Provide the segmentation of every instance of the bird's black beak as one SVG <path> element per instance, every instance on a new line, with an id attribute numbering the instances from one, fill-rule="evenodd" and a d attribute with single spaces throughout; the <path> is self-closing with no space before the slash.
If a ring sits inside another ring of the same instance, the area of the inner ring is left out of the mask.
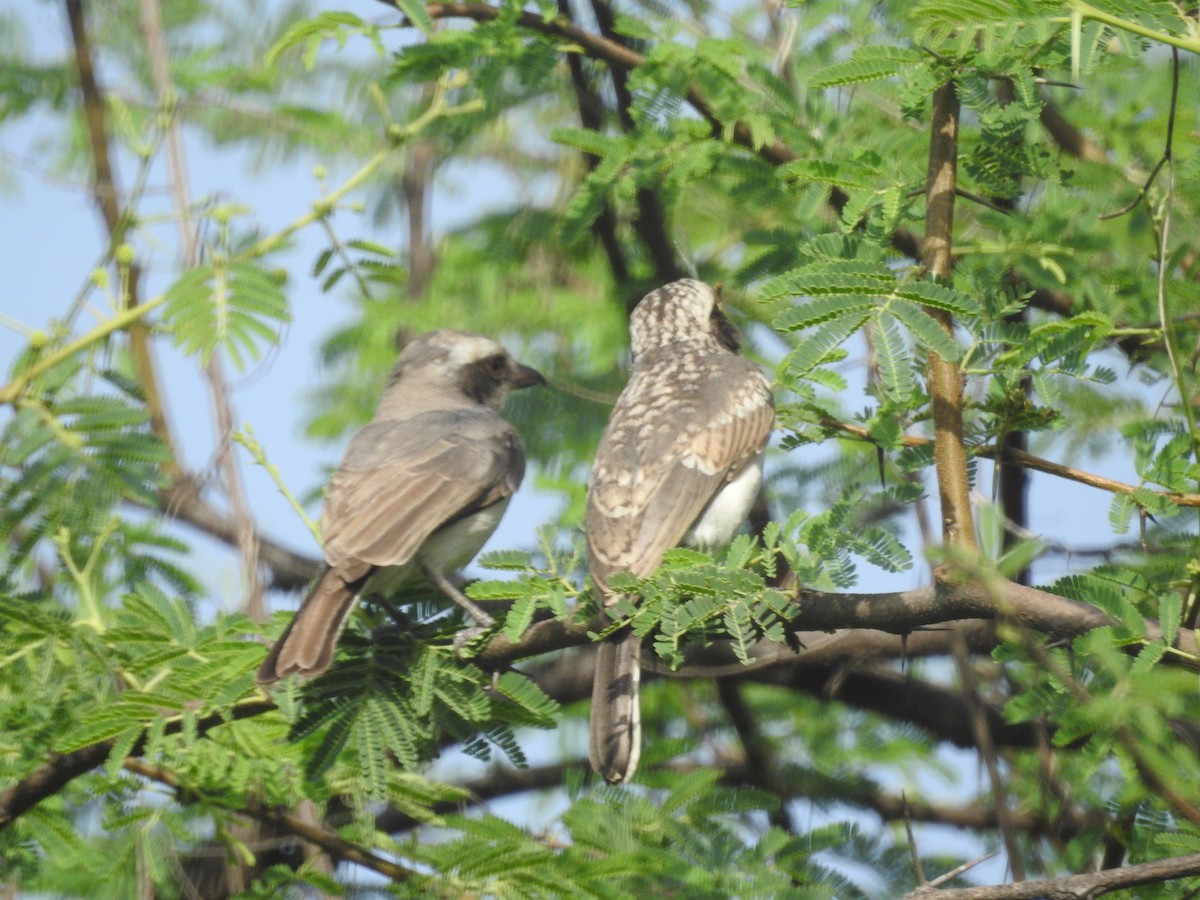
<path id="1" fill-rule="evenodd" d="M 740 349 L 741 339 L 738 330 L 725 314 L 721 303 L 713 306 L 710 316 L 710 325 L 719 342 L 732 352 L 736 353 Z"/>
<path id="2" fill-rule="evenodd" d="M 511 365 L 511 369 L 508 380 L 512 387 L 516 389 L 522 389 L 537 385 L 544 385 L 547 381 L 537 370 L 519 363 L 514 360 Z"/>

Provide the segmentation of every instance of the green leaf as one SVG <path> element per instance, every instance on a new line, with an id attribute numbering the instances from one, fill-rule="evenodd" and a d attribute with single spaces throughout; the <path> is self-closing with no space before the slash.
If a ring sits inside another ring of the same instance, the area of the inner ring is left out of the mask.
<path id="1" fill-rule="evenodd" d="M 1166 646 L 1174 646 L 1182 620 L 1182 609 L 1183 603 L 1181 595 L 1175 592 L 1168 592 L 1159 597 L 1159 623 Z"/>
<path id="2" fill-rule="evenodd" d="M 948 362 L 958 362 L 961 357 L 961 350 L 959 346 L 943 328 L 928 313 L 914 305 L 896 303 L 889 307 L 889 312 L 906 327 L 914 337 L 927 351 L 936 353 Z"/>
<path id="3" fill-rule="evenodd" d="M 239 369 L 244 368 L 247 357 L 257 359 L 261 354 L 260 342 L 275 343 L 278 339 L 278 328 L 290 320 L 281 279 L 253 263 L 236 261 L 223 265 L 202 266 L 185 273 L 166 293 L 165 323 L 172 331 L 176 344 L 206 362 L 218 346 L 223 346 Z"/>
<path id="4" fill-rule="evenodd" d="M 309 54 L 324 38 L 339 38 L 344 41 L 344 32 L 346 28 L 362 28 L 365 24 L 362 19 L 350 13 L 344 12 L 324 12 L 312 18 L 296 22 L 267 50 L 265 62 L 268 67 L 277 67 L 281 55 L 298 46 L 309 48 Z M 311 59 L 306 57 L 306 62 L 311 68 Z"/>
<path id="5" fill-rule="evenodd" d="M 433 20 L 422 0 L 396 0 L 396 5 L 412 24 L 425 34 L 430 34 L 433 29 Z"/>
<path id="6" fill-rule="evenodd" d="M 848 60 L 825 67 L 810 78 L 808 87 L 813 90 L 822 90 L 832 87 L 843 86 L 892 77 L 907 67 L 921 63 L 925 58 L 921 52 L 892 46 L 871 46 L 857 48 Z"/>

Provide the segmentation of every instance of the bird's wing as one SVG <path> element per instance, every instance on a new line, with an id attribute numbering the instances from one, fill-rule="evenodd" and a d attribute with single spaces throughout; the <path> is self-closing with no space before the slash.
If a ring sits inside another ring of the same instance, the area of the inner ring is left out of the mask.
<path id="1" fill-rule="evenodd" d="M 642 578 L 657 568 L 665 551 L 679 544 L 715 494 L 761 452 L 770 435 L 774 410 L 769 383 L 755 363 L 733 355 L 672 358 L 665 356 L 640 361 L 615 408 L 599 447 L 589 490 L 586 517 L 590 572 L 603 590 L 612 572 L 629 572 Z"/>
<path id="2" fill-rule="evenodd" d="M 513 495 L 524 475 L 524 453 L 514 428 L 490 410 L 474 409 L 461 411 L 425 413 L 408 419 L 374 422 L 357 434 L 330 482 L 323 512 L 325 558 L 330 566 L 350 571 L 369 566 L 399 566 L 409 561 L 434 530 Z"/>

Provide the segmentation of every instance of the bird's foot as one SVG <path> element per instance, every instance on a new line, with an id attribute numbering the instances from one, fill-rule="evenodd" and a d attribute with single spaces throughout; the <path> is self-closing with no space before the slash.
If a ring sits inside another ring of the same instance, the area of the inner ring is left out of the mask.
<path id="1" fill-rule="evenodd" d="M 466 612 L 477 625 L 479 630 L 487 630 L 494 626 L 495 620 L 479 606 L 466 597 L 458 587 L 444 574 L 431 568 L 425 567 L 423 572 L 428 581 L 436 587 L 453 602 Z"/>
<path id="2" fill-rule="evenodd" d="M 488 624 L 469 627 L 461 629 L 455 634 L 452 642 L 456 656 L 462 661 L 473 656 L 474 652 L 468 652 L 469 646 L 478 639 L 487 634 L 493 626 L 494 622 Z M 476 653 L 480 648 L 475 648 Z"/>

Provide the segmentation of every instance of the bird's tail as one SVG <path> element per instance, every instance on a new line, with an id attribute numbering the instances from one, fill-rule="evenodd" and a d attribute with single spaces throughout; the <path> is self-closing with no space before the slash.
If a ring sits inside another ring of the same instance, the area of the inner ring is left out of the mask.
<path id="1" fill-rule="evenodd" d="M 627 782 L 635 774 L 640 754 L 641 740 L 639 688 L 640 680 L 640 638 L 628 630 L 609 637 L 598 645 L 589 727 L 589 757 L 593 769 L 611 783 Z"/>
<path id="2" fill-rule="evenodd" d="M 256 679 L 261 684 L 269 684 L 293 674 L 318 675 L 326 671 L 331 663 L 334 649 L 361 587 L 361 581 L 349 584 L 333 569 L 326 569 L 314 586 L 297 613 L 270 651 L 257 672 Z"/>

